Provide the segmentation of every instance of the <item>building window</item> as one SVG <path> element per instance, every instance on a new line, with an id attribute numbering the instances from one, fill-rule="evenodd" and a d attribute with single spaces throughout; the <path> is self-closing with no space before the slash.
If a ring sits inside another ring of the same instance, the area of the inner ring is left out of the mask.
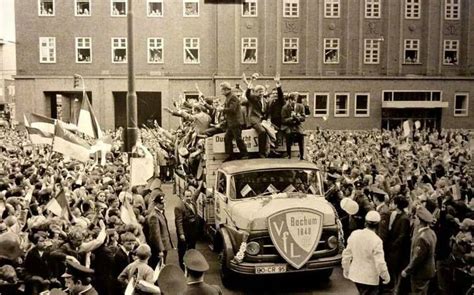
<path id="1" fill-rule="evenodd" d="M 38 0 L 38 14 L 41 16 L 54 16 L 55 14 L 55 4 L 54 0 Z"/>
<path id="2" fill-rule="evenodd" d="M 111 15 L 114 16 L 126 16 L 127 12 L 127 1 L 119 0 L 111 0 Z"/>
<path id="3" fill-rule="evenodd" d="M 255 17 L 258 15 L 257 6 L 257 0 L 243 0 L 242 7 L 242 16 L 247 17 Z"/>
<path id="4" fill-rule="evenodd" d="M 115 63 L 126 63 L 127 61 L 127 39 L 125 38 L 112 38 L 112 62 Z"/>
<path id="5" fill-rule="evenodd" d="M 356 94 L 355 95 L 355 107 L 354 116 L 357 117 L 369 117 L 370 113 L 369 108 L 370 110 L 370 94 L 368 93 L 358 93 Z"/>
<path id="6" fill-rule="evenodd" d="M 184 63 L 187 64 L 199 64 L 200 62 L 200 52 L 199 38 L 184 38 Z"/>
<path id="7" fill-rule="evenodd" d="M 75 0 L 75 16 L 90 16 L 91 14 L 91 5 L 90 0 Z"/>
<path id="8" fill-rule="evenodd" d="M 337 117 L 348 117 L 349 115 L 349 94 L 347 93 L 335 93 L 334 116 Z"/>
<path id="9" fill-rule="evenodd" d="M 188 17 L 198 17 L 199 15 L 199 0 L 183 0 L 183 16 Z"/>
<path id="10" fill-rule="evenodd" d="M 408 19 L 419 19 L 421 15 L 421 0 L 405 0 L 405 18 Z"/>
<path id="11" fill-rule="evenodd" d="M 284 38 L 283 41 L 283 63 L 298 63 L 299 53 L 298 55 L 299 47 L 299 38 Z"/>
<path id="12" fill-rule="evenodd" d="M 315 117 L 324 117 L 328 116 L 329 112 L 329 93 L 315 93 L 314 96 L 314 112 L 313 112 Z"/>
<path id="13" fill-rule="evenodd" d="M 257 38 L 242 38 L 242 63 L 257 63 Z"/>
<path id="14" fill-rule="evenodd" d="M 364 42 L 364 63 L 367 64 L 377 64 L 379 63 L 380 43 L 378 39 L 365 39 Z"/>
<path id="15" fill-rule="evenodd" d="M 381 16 L 381 0 L 365 0 L 365 17 L 368 18 L 380 18 Z"/>
<path id="16" fill-rule="evenodd" d="M 324 3 L 324 13 L 326 18 L 339 18 L 340 16 L 340 0 L 325 0 Z"/>
<path id="17" fill-rule="evenodd" d="M 467 116 L 468 114 L 468 107 L 469 97 L 468 93 L 456 93 L 454 99 L 454 116 Z"/>
<path id="18" fill-rule="evenodd" d="M 163 39 L 161 38 L 148 38 L 148 63 L 163 63 Z"/>
<path id="19" fill-rule="evenodd" d="M 327 64 L 335 64 L 339 63 L 339 38 L 325 38 L 324 41 L 324 63 Z"/>
<path id="20" fill-rule="evenodd" d="M 420 40 L 416 39 L 405 39 L 404 46 L 404 63 L 407 64 L 416 64 L 420 63 L 419 56 L 419 50 Z"/>
<path id="21" fill-rule="evenodd" d="M 445 0 L 445 19 L 448 20 L 459 20 L 460 18 L 460 10 L 461 0 Z"/>
<path id="22" fill-rule="evenodd" d="M 283 0 L 283 17 L 299 17 L 299 0 Z"/>
<path id="23" fill-rule="evenodd" d="M 444 45 L 443 64 L 446 65 L 456 65 L 458 64 L 459 56 L 458 57 L 459 41 L 457 40 L 444 40 Z"/>
<path id="24" fill-rule="evenodd" d="M 55 63 L 56 61 L 56 41 L 55 37 L 40 37 L 39 39 L 40 51 L 40 63 Z"/>
<path id="25" fill-rule="evenodd" d="M 91 63 L 92 59 L 91 44 L 91 38 L 89 37 L 80 37 L 76 38 L 76 63 Z"/>
<path id="26" fill-rule="evenodd" d="M 394 91 L 384 90 L 383 93 L 383 101 L 442 101 L 442 92 L 437 90 L 429 91 L 403 90 Z"/>
<path id="27" fill-rule="evenodd" d="M 150 17 L 162 17 L 163 15 L 163 4 L 162 0 L 147 0 L 147 16 Z"/>

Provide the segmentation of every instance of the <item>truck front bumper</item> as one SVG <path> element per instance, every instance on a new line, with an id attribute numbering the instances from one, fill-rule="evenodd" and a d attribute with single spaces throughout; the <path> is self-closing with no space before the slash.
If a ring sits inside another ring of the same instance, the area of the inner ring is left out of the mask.
<path id="1" fill-rule="evenodd" d="M 286 263 L 286 272 L 281 273 L 279 274 L 292 273 L 305 272 L 322 270 L 329 269 L 336 267 L 341 265 L 342 254 L 337 254 L 337 255 L 329 257 L 318 258 L 318 259 L 308 261 L 304 266 L 299 269 L 297 269 Z M 280 265 L 283 263 L 253 263 L 243 262 L 238 264 L 232 260 L 230 263 L 230 270 L 240 274 L 247 275 L 262 275 L 256 273 L 256 267 L 265 266 Z M 263 274 L 264 275 L 268 274 Z"/>

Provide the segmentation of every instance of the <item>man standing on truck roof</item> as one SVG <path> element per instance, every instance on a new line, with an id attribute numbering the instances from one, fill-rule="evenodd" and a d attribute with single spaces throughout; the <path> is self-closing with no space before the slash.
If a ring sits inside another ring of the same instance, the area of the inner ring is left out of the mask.
<path id="1" fill-rule="evenodd" d="M 241 111 L 240 102 L 237 96 L 232 93 L 231 85 L 227 82 L 220 83 L 221 92 L 226 98 L 224 106 L 217 108 L 217 111 L 221 111 L 224 113 L 227 125 L 224 139 L 225 143 L 225 151 L 228 156 L 227 161 L 236 159 L 233 151 L 233 147 L 232 140 L 236 139 L 235 140 L 240 153 L 241 158 L 248 158 L 247 149 L 245 144 L 242 138 L 242 126 L 244 123 L 243 115 Z"/>
<path id="2" fill-rule="evenodd" d="M 291 148 L 294 142 L 298 142 L 299 148 L 300 160 L 303 160 L 304 154 L 304 132 L 302 124 L 305 120 L 304 107 L 302 104 L 297 104 L 296 100 L 299 95 L 297 92 L 292 92 L 289 96 L 287 102 L 283 108 L 281 112 L 282 121 L 282 125 L 281 129 L 286 135 L 286 144 L 287 148 L 288 158 L 291 158 Z"/>

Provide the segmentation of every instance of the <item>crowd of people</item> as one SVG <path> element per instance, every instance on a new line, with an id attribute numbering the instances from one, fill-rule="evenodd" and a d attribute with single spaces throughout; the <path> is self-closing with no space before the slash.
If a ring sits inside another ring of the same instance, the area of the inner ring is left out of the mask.
<path id="1" fill-rule="evenodd" d="M 161 284 L 156 271 L 166 264 L 167 254 L 174 249 L 164 208 L 167 197 L 160 186 L 162 182 L 171 181 L 175 172 L 187 181 L 184 197 L 174 211 L 178 244 L 179 268 L 163 268 L 161 273 L 184 277 L 181 269 L 186 270 L 188 285 L 183 287 L 205 290 L 195 294 L 220 294 L 218 288 L 204 284 L 203 277 L 209 266 L 202 255 L 194 249 L 200 233 L 200 226 L 195 203 L 197 194 L 205 189 L 204 172 L 205 138 L 224 132 L 227 160 L 245 159 L 251 156 L 242 137 L 242 128 L 254 128 L 258 136 L 259 149 L 255 157 L 283 156 L 290 157 L 292 144 L 298 142 L 300 159 L 306 158 L 320 167 L 325 180 L 325 196 L 335 207 L 340 219 L 348 249 L 358 248 L 355 236 L 374 237 L 371 233 L 358 234 L 366 226 L 380 238 L 383 251 L 382 259 L 386 267 L 380 267 L 375 279 L 365 280 L 364 269 L 353 269 L 357 254 L 346 251 L 343 260 L 344 275 L 358 284 L 362 292 L 372 292 L 381 274 L 385 284 L 376 290 L 389 294 L 408 294 L 411 288 L 420 294 L 452 294 L 454 289 L 458 295 L 469 287 L 474 269 L 472 250 L 473 210 L 473 183 L 472 134 L 461 130 L 426 130 L 414 128 L 408 137 L 401 129 L 393 130 L 342 131 L 326 130 L 304 131 L 303 126 L 309 110 L 295 91 L 284 95 L 279 77 L 275 77 L 275 88 L 257 85 L 258 75 L 252 75 L 251 79 L 243 78 L 247 90 L 232 88 L 228 82 L 219 84 L 223 98 L 206 96 L 200 92 L 198 99 L 174 101 L 174 109 L 166 108 L 169 113 L 182 119 L 177 130 L 166 130 L 157 125 L 140 128 L 141 141 L 154 157 L 155 176 L 145 185 L 131 186 L 127 153 L 121 152 L 121 129 L 111 133 L 114 144 L 105 161 L 79 162 L 52 151 L 50 146 L 31 145 L 23 130 L 1 129 L 0 180 L 0 294 L 37 294 L 57 287 L 74 294 L 123 294 L 132 279 L 150 284 L 135 284 L 136 292 L 142 294 L 153 293 L 154 283 L 162 288 L 171 284 L 164 278 Z M 276 143 L 283 137 L 286 141 L 286 153 L 276 152 Z M 175 282 L 168 294 L 186 294 Z M 240 152 L 234 153 L 233 140 Z M 407 286 L 407 277 L 411 278 L 412 286 Z"/>

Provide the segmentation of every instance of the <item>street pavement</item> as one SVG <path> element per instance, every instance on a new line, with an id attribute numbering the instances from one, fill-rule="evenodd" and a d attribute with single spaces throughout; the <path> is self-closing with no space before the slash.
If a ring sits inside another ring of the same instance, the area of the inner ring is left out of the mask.
<path id="1" fill-rule="evenodd" d="M 342 276 L 342 268 L 335 269 L 329 281 L 322 280 L 318 279 L 317 274 L 301 275 L 278 275 L 269 277 L 254 279 L 245 279 L 237 284 L 236 288 L 232 290 L 226 289 L 222 284 L 219 273 L 220 265 L 218 258 L 218 254 L 210 250 L 207 241 L 203 240 L 198 243 L 196 247 L 204 256 L 210 265 L 210 269 L 205 276 L 205 281 L 210 284 L 219 285 L 222 289 L 224 294 L 247 295 L 252 295 L 283 294 L 288 295 L 299 294 L 303 295 L 330 294 L 340 294 L 349 295 L 358 294 L 356 287 L 353 283 Z M 177 241 L 174 218 L 174 209 L 178 201 L 178 197 L 172 193 L 172 186 L 166 183 L 162 188 L 166 195 L 165 211 L 173 241 L 175 248 L 177 245 Z M 178 264 L 178 258 L 177 251 L 175 250 L 168 254 L 168 263 L 173 264 Z"/>

